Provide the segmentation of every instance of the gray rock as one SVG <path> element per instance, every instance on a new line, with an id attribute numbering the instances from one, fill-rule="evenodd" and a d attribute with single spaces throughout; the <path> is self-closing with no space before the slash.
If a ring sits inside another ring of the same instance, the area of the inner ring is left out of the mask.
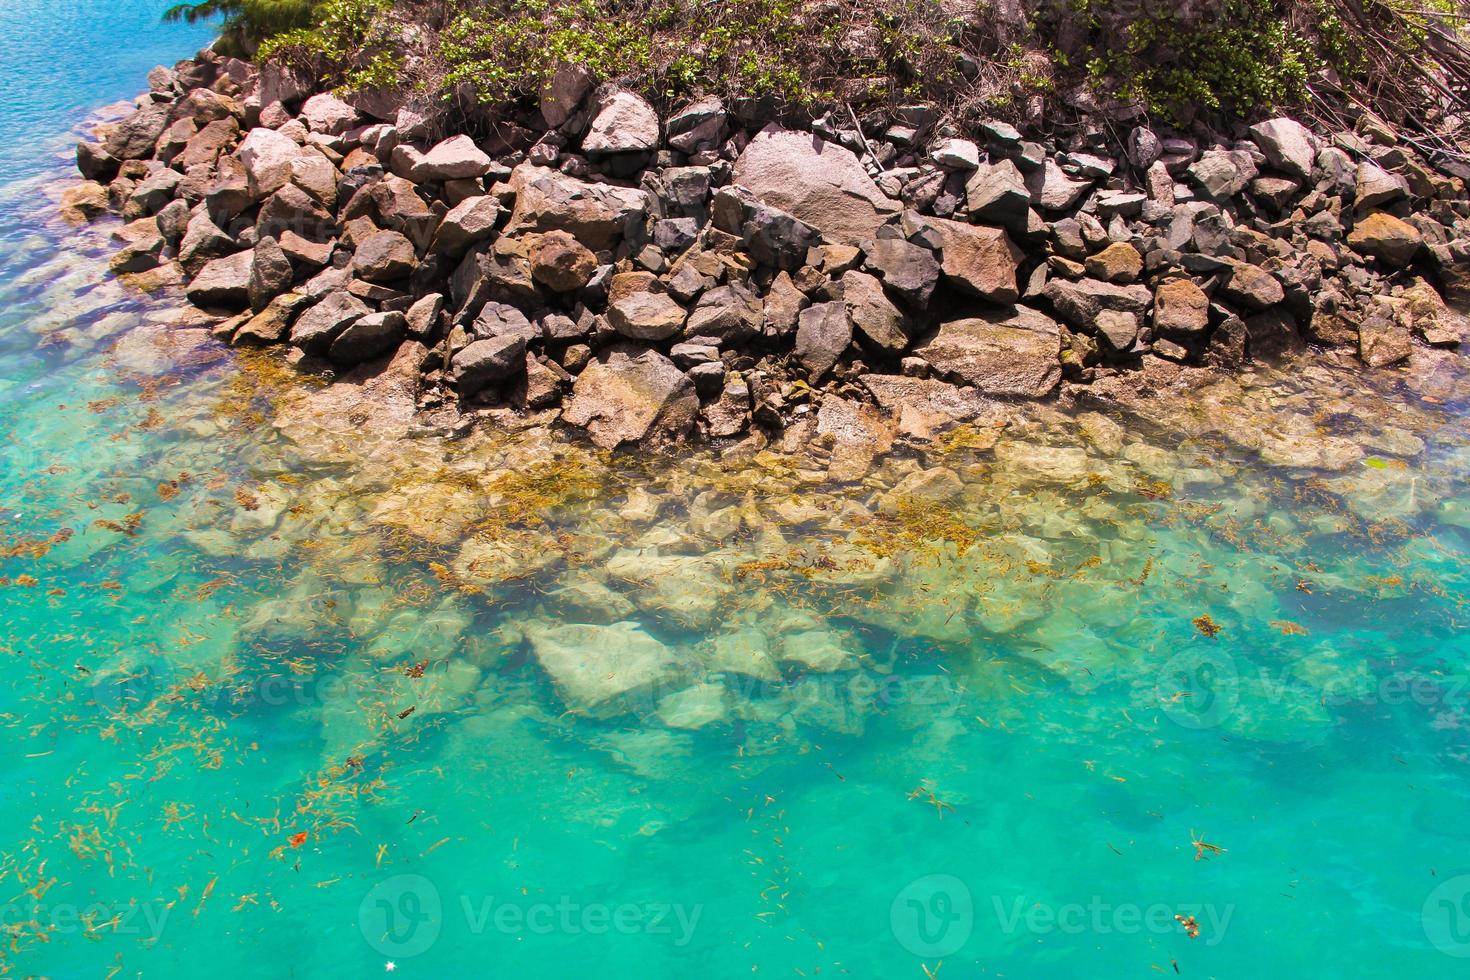
<path id="1" fill-rule="evenodd" d="M 337 290 L 327 294 L 313 306 L 306 310 L 297 318 L 290 331 L 291 343 L 310 353 L 326 353 L 332 343 L 350 324 L 373 311 L 358 298 L 343 290 Z"/>
<path id="2" fill-rule="evenodd" d="M 1356 195 L 1354 203 L 1359 208 L 1364 210 L 1378 207 L 1407 196 L 1409 190 L 1407 181 L 1403 176 L 1387 171 L 1372 161 L 1364 160 L 1358 164 L 1355 176 Z"/>
<path id="3" fill-rule="evenodd" d="M 931 157 L 939 166 L 951 169 L 965 171 L 974 170 L 980 166 L 980 152 L 976 144 L 968 140 L 951 138 L 941 141 L 932 148 Z"/>
<path id="4" fill-rule="evenodd" d="M 1247 310 L 1265 310 L 1282 302 L 1285 297 L 1284 288 L 1274 276 L 1260 267 L 1246 262 L 1233 261 L 1226 275 L 1219 282 L 1218 297 L 1228 302 L 1232 302 Z"/>
<path id="5" fill-rule="evenodd" d="M 740 284 L 729 284 L 704 292 L 683 329 L 686 336 L 716 338 L 725 346 L 733 346 L 751 338 L 760 332 L 763 315 L 761 300 L 751 291 Z"/>
<path id="6" fill-rule="evenodd" d="M 409 275 L 417 265 L 417 257 L 412 243 L 401 233 L 394 231 L 379 231 L 370 235 L 359 244 L 353 258 L 353 270 L 359 278 L 372 282 L 382 283 L 401 279 Z"/>
<path id="7" fill-rule="evenodd" d="M 309 297 L 298 293 L 285 293 L 273 298 L 262 311 L 249 319 L 235 333 L 231 343 L 259 345 L 279 343 L 287 337 L 291 320 L 295 313 L 311 301 Z"/>
<path id="8" fill-rule="evenodd" d="M 491 385 L 503 381 L 524 368 L 527 341 L 524 336 L 511 333 L 472 342 L 454 355 L 451 364 L 451 374 L 456 390 L 464 397 L 475 395 Z"/>
<path id="9" fill-rule="evenodd" d="M 821 232 L 794 216 L 760 201 L 744 187 L 723 187 L 716 193 L 712 208 L 714 225 L 719 229 L 740 236 L 753 257 L 762 264 L 788 271 L 796 271 L 803 265 L 808 251 L 822 241 Z"/>
<path id="10" fill-rule="evenodd" d="M 854 245 L 874 237 L 878 227 L 899 210 L 899 205 L 884 195 L 873 182 L 856 156 L 849 150 L 809 133 L 786 130 L 773 124 L 760 131 L 735 162 L 731 179 L 751 191 L 761 202 L 791 215 L 822 233 L 830 242 Z"/>
<path id="11" fill-rule="evenodd" d="M 1248 154 L 1242 151 L 1209 150 L 1204 153 L 1199 160 L 1189 166 L 1187 173 L 1191 180 L 1204 194 L 1217 200 L 1224 201 L 1243 191 L 1258 174 L 1258 170 Z"/>
<path id="12" fill-rule="evenodd" d="M 1009 227 L 1024 227 L 1033 199 L 1020 172 L 1011 160 L 1002 160 L 980 167 L 967 181 L 965 190 L 967 211 L 973 220 L 1003 224 Z"/>
<path id="13" fill-rule="evenodd" d="M 641 222 L 650 207 L 648 193 L 638 189 L 585 182 L 553 170 L 522 164 L 513 169 L 508 188 L 515 194 L 515 203 L 509 223 L 502 234 L 507 237 L 516 237 L 531 232 L 566 230 L 592 251 L 610 249 L 621 239 L 625 228 Z"/>
<path id="14" fill-rule="evenodd" d="M 901 353 L 908 345 L 909 339 L 902 314 L 886 296 L 878 279 L 870 275 L 853 270 L 842 275 L 843 299 L 849 318 L 858 332 L 876 347 L 890 355 Z"/>
<path id="15" fill-rule="evenodd" d="M 309 97 L 300 109 L 299 117 L 313 132 L 331 135 L 341 135 L 356 126 L 360 118 L 357 109 L 327 91 Z"/>
<path id="16" fill-rule="evenodd" d="M 481 177 L 490 171 L 492 162 L 490 157 L 478 148 L 469 136 L 461 134 L 449 138 L 437 144 L 410 166 L 408 178 L 417 183 Z"/>
<path id="17" fill-rule="evenodd" d="M 1056 388 L 1061 378 L 1060 349 L 1060 327 L 1054 320 L 1034 310 L 1012 307 L 989 312 L 977 317 L 948 321 L 915 348 L 915 353 L 926 360 L 938 374 L 976 388 L 988 394 L 1030 398 L 1044 397 Z"/>
<path id="18" fill-rule="evenodd" d="M 831 369 L 852 341 L 853 326 L 847 315 L 845 304 L 839 301 L 812 305 L 799 313 L 794 352 L 796 357 L 806 369 L 810 381 L 817 382 Z"/>
<path id="19" fill-rule="evenodd" d="M 494 231 L 501 212 L 499 201 L 493 196 L 481 195 L 466 198 L 450 209 L 441 220 L 435 232 L 430 251 L 455 256 L 461 255 L 471 246 L 491 236 Z"/>
<path id="20" fill-rule="evenodd" d="M 1089 279 L 1074 281 L 1055 279 L 1047 283 L 1042 294 L 1066 322 L 1085 331 L 1094 330 L 1098 313 L 1107 310 L 1130 314 L 1141 317 L 1149 307 L 1152 297 L 1147 287 L 1139 285 L 1116 285 Z"/>
<path id="21" fill-rule="evenodd" d="M 673 337 L 683 329 L 687 315 L 685 310 L 671 297 L 665 293 L 644 291 L 619 298 L 609 305 L 607 313 L 608 322 L 621 335 L 635 340 L 658 341 Z"/>
<path id="22" fill-rule="evenodd" d="M 117 160 L 145 159 L 153 155 L 155 145 L 168 125 L 168 106 L 163 103 L 149 103 L 113 125 L 103 141 L 103 148 L 107 155 Z"/>
<path id="23" fill-rule="evenodd" d="M 249 288 L 253 254 L 247 251 L 212 260 L 205 264 L 194 277 L 186 289 L 187 298 L 197 306 L 215 308 L 244 309 L 250 302 Z"/>
<path id="24" fill-rule="evenodd" d="M 238 250 L 238 245 L 211 221 L 207 212 L 201 208 L 189 221 L 179 247 L 179 259 L 187 274 L 194 275 L 209 261 L 228 255 Z"/>
<path id="25" fill-rule="evenodd" d="M 254 249 L 248 289 L 250 304 L 254 310 L 261 311 L 276 296 L 289 290 L 294 280 L 294 273 L 288 257 L 275 238 L 265 237 L 259 240 Z"/>
<path id="26" fill-rule="evenodd" d="M 925 310 L 936 287 L 940 273 L 940 266 L 931 250 L 902 239 L 886 238 L 864 243 L 865 266 L 881 278 L 885 287 L 893 291 L 916 308 Z"/>
<path id="27" fill-rule="evenodd" d="M 432 333 L 438 323 L 444 304 L 444 296 L 440 293 L 431 293 L 415 301 L 405 313 L 405 324 L 407 332 L 415 338 L 424 339 Z"/>
<path id="28" fill-rule="evenodd" d="M 330 360 L 339 365 L 353 365 L 365 362 L 387 354 L 397 349 L 406 336 L 406 322 L 403 313 L 389 311 L 366 315 L 352 323 L 332 342 L 328 354 Z"/>
<path id="29" fill-rule="evenodd" d="M 723 144 L 728 132 L 728 117 L 723 102 L 716 96 L 707 96 L 685 106 L 672 115 L 667 122 L 668 143 L 673 148 L 689 154 L 716 149 Z"/>
<path id="30" fill-rule="evenodd" d="M 1054 160 L 1047 159 L 1042 167 L 1025 175 L 1025 183 L 1032 203 L 1045 211 L 1063 211 L 1072 209 L 1093 186 L 1091 181 L 1071 179 Z"/>
<path id="31" fill-rule="evenodd" d="M 691 431 L 700 405 L 693 382 L 661 353 L 629 344 L 617 344 L 599 353 L 582 371 L 573 386 L 572 395 L 562 414 L 566 422 L 586 429 L 594 443 L 609 450 L 629 441 L 656 444 L 680 440 Z"/>
<path id="32" fill-rule="evenodd" d="M 548 125 L 554 129 L 564 125 L 592 88 L 595 77 L 582 65 L 561 62 L 544 84 L 539 94 L 542 115 Z"/>
<path id="33" fill-rule="evenodd" d="M 583 140 L 582 150 L 592 156 L 625 153 L 645 153 L 658 149 L 660 137 L 660 127 L 657 113 L 647 101 L 630 91 L 618 91 L 610 94 L 599 102 L 596 113 Z"/>
<path id="34" fill-rule="evenodd" d="M 1249 128 L 1251 136 L 1274 168 L 1286 174 L 1303 179 L 1311 177 L 1318 147 L 1318 139 L 1306 127 L 1292 119 L 1282 117 L 1261 122 Z"/>
<path id="35" fill-rule="evenodd" d="M 477 339 L 488 339 L 509 336 L 517 336 L 529 343 L 541 338 L 541 329 L 531 322 L 522 311 L 513 305 L 496 302 L 489 302 L 484 305 L 474 321 L 471 330 L 472 335 Z"/>

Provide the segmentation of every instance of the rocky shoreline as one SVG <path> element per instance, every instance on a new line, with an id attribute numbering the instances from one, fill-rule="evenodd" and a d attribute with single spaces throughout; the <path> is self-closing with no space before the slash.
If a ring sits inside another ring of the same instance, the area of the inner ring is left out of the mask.
<path id="1" fill-rule="evenodd" d="M 868 448 L 899 432 L 919 440 L 993 415 L 996 402 L 1092 394 L 1102 402 L 1282 358 L 1355 355 L 1370 369 L 1402 364 L 1431 347 L 1457 349 L 1470 333 L 1456 305 L 1470 298 L 1470 167 L 1449 157 L 1427 158 L 1368 114 L 1349 132 L 1317 134 L 1289 118 L 1259 122 L 1226 141 L 1133 128 L 1118 147 L 1102 129 L 1037 143 L 1000 121 L 960 134 L 921 106 L 881 120 L 835 112 L 800 127 L 703 98 L 663 118 L 643 99 L 564 68 L 528 117 L 488 139 L 440 132 L 410 108 L 316 91 L 306 78 L 207 52 L 153 73 L 135 111 L 77 146 L 84 182 L 65 193 L 63 212 L 78 220 L 121 214 L 113 271 L 148 289 L 183 283 L 190 302 L 220 317 L 212 332 L 233 345 L 282 345 L 298 369 L 350 382 L 388 383 L 428 427 L 457 432 L 484 409 L 508 409 L 582 428 L 599 447 L 722 439 L 757 448 L 779 432 Z M 860 449 L 830 476 L 857 479 L 872 457 Z"/>

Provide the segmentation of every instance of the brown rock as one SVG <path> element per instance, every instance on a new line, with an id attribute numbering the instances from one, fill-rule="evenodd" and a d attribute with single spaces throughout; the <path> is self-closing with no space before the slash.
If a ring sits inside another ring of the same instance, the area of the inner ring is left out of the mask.
<path id="1" fill-rule="evenodd" d="M 1175 279 L 1159 285 L 1154 295 L 1153 327 L 1159 331 L 1180 334 L 1194 335 L 1203 333 L 1209 326 L 1209 298 L 1199 286 L 1190 279 Z"/>
<path id="2" fill-rule="evenodd" d="M 1136 281 L 1143 269 L 1143 258 L 1133 246 L 1124 242 L 1115 242 L 1101 252 L 1087 258 L 1085 264 L 1088 276 L 1110 283 L 1130 283 Z"/>
<path id="3" fill-rule="evenodd" d="M 1018 300 L 1017 273 L 1023 254 L 1011 241 L 1003 229 L 968 224 L 946 219 L 934 218 L 929 221 L 941 238 L 941 271 L 945 279 L 959 289 L 998 304 L 1010 304 Z"/>
<path id="4" fill-rule="evenodd" d="M 597 267 L 596 256 L 571 234 L 564 231 L 552 231 L 536 236 L 528 236 L 527 251 L 533 279 L 556 292 L 573 292 L 586 286 Z"/>
<path id="5" fill-rule="evenodd" d="M 1347 243 L 1355 252 L 1372 256 L 1391 266 L 1400 268 L 1409 265 L 1418 253 L 1424 242 L 1420 231 L 1410 224 L 1384 212 L 1375 212 L 1357 222 L 1347 236 Z"/>
<path id="6" fill-rule="evenodd" d="M 1012 307 L 982 316 L 946 322 L 914 350 L 941 375 L 955 378 L 988 394 L 1038 398 L 1049 394 L 1060 381 L 1060 326 L 1052 319 L 1036 311 L 1021 307 Z"/>
<path id="7" fill-rule="evenodd" d="M 680 440 L 692 429 L 700 405 L 692 381 L 661 353 L 629 344 L 618 344 L 603 351 L 579 374 L 562 418 L 570 424 L 586 428 L 594 443 L 609 450 L 627 442 L 664 443 Z"/>
<path id="8" fill-rule="evenodd" d="M 773 124 L 760 131 L 735 162 L 732 181 L 754 193 L 761 202 L 786 213 L 821 231 L 829 241 L 853 245 L 874 237 L 877 228 L 900 209 L 898 203 L 886 197 L 873 182 L 857 157 L 848 149 L 807 132 L 790 131 Z"/>

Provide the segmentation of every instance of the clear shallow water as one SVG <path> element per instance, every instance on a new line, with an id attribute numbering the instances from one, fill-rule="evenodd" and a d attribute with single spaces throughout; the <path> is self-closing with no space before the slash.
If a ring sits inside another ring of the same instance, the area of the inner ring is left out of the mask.
<path id="1" fill-rule="evenodd" d="M 355 404 L 346 385 L 313 393 L 263 359 L 240 361 L 205 341 L 175 298 L 144 298 L 105 277 L 105 244 L 50 219 L 46 193 L 28 185 L 0 204 L 0 639 L 7 778 L 0 790 L 3 967 L 16 975 L 364 976 L 393 963 L 401 975 L 641 976 L 1082 977 L 1174 974 L 1194 977 L 1456 975 L 1470 950 L 1465 603 L 1470 454 L 1462 372 L 1427 365 L 1385 381 L 1317 368 L 1196 393 L 1197 412 L 1164 401 L 1149 421 L 1010 410 L 925 455 L 899 454 L 850 488 L 823 484 L 824 454 L 770 452 L 739 469 L 696 455 L 634 467 L 537 434 L 397 439 L 405 418 Z M 959 492 L 938 504 L 889 494 L 895 483 L 937 466 L 953 472 Z M 606 706 L 589 702 L 660 660 L 657 679 Z M 1326 445 L 1340 469 L 1316 472 L 1284 464 Z M 1201 935 L 1190 940 L 1174 915 L 1195 915 Z M 1226 849 L 1198 861 L 1194 838 Z"/>

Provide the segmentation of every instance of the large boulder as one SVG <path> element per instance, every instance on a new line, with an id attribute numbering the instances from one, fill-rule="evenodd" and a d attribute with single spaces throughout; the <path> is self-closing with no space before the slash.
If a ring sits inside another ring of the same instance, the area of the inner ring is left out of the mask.
<path id="1" fill-rule="evenodd" d="M 602 100 L 583 140 L 583 151 L 593 156 L 635 152 L 648 152 L 658 149 L 660 130 L 658 115 L 652 106 L 636 94 L 626 91 L 616 91 Z"/>
<path id="2" fill-rule="evenodd" d="M 1000 310 L 980 316 L 945 322 L 914 350 L 940 375 L 974 387 L 988 394 L 1032 398 L 1044 397 L 1056 388 L 1061 378 L 1060 349 L 1060 327 L 1054 320 L 1034 310 L 1016 307 Z"/>
<path id="3" fill-rule="evenodd" d="M 290 340 L 292 344 L 310 353 L 326 353 L 333 341 L 353 323 L 372 312 L 370 308 L 358 298 L 343 290 L 334 290 L 300 315 L 292 326 L 290 333 Z"/>
<path id="4" fill-rule="evenodd" d="M 551 624 L 538 621 L 524 631 L 533 652 L 569 708 L 602 716 L 620 713 L 630 707 L 627 699 L 636 698 L 652 706 L 655 698 L 680 686 L 683 670 L 676 652 L 631 622 L 619 622 L 611 625 Z"/>
<path id="5" fill-rule="evenodd" d="M 651 291 L 634 292 L 616 299 L 608 307 L 607 318 L 610 325 L 621 335 L 634 340 L 659 341 L 673 337 L 683 329 L 687 313 L 668 293 Z"/>
<path id="6" fill-rule="evenodd" d="M 319 93 L 307 99 L 300 109 L 299 118 L 314 132 L 330 135 L 340 135 L 357 125 L 359 118 L 358 110 L 331 93 Z"/>
<path id="7" fill-rule="evenodd" d="M 831 369 L 852 341 L 853 326 L 842 301 L 833 301 L 812 305 L 799 313 L 794 352 L 796 357 L 805 368 L 811 381 L 816 382 Z"/>
<path id="8" fill-rule="evenodd" d="M 562 418 L 568 423 L 585 428 L 595 444 L 610 450 L 626 442 L 666 443 L 682 439 L 692 428 L 700 406 L 693 382 L 660 352 L 629 344 L 616 344 L 600 352 L 578 376 Z"/>
<path id="9" fill-rule="evenodd" d="M 477 393 L 492 384 L 505 380 L 524 367 L 527 344 L 525 336 L 515 333 L 507 333 L 471 343 L 454 355 L 451 365 L 455 386 L 462 396 L 469 396 Z"/>
<path id="10" fill-rule="evenodd" d="M 941 238 L 941 270 L 946 281 L 962 291 L 999 304 L 1010 304 L 1018 300 L 1017 272 L 1024 253 L 1012 243 L 1004 229 L 935 218 L 929 222 Z"/>
<path id="11" fill-rule="evenodd" d="M 357 276 L 370 282 L 389 282 L 406 277 L 414 270 L 417 257 L 412 243 L 401 233 L 394 231 L 378 231 L 366 237 L 358 246 L 353 258 L 353 270 Z"/>
<path id="12" fill-rule="evenodd" d="M 1419 230 L 1406 222 L 1385 212 L 1374 212 L 1356 223 L 1347 236 L 1347 244 L 1356 252 L 1377 258 L 1388 266 L 1399 268 L 1409 265 L 1421 249 L 1423 238 Z"/>
<path id="13" fill-rule="evenodd" d="M 473 178 L 481 177 L 489 171 L 492 163 L 491 158 L 477 147 L 473 139 L 466 135 L 461 134 L 442 141 L 420 157 L 412 164 L 408 176 L 415 183 Z"/>
<path id="14" fill-rule="evenodd" d="M 791 215 L 820 231 L 831 242 L 856 245 L 875 236 L 876 229 L 900 209 L 899 204 L 884 195 L 866 172 L 858 158 L 848 149 L 807 132 L 791 131 L 771 123 L 759 133 L 742 152 L 734 164 L 732 180 L 755 194 L 761 201 Z"/>
<path id="15" fill-rule="evenodd" d="M 1304 179 L 1310 178 L 1318 147 L 1318 139 L 1306 127 L 1292 119 L 1282 117 L 1265 121 L 1251 127 L 1250 134 L 1274 168 L 1292 176 Z"/>
<path id="16" fill-rule="evenodd" d="M 186 291 L 187 298 L 197 306 L 212 308 L 241 309 L 247 306 L 250 300 L 249 288 L 253 263 L 253 252 L 246 251 L 213 260 L 204 265 L 189 284 Z"/>
<path id="17" fill-rule="evenodd" d="M 1136 285 L 1128 286 L 1111 284 L 1089 279 L 1074 281 L 1057 279 L 1048 282 L 1042 294 L 1064 320 L 1073 326 L 1089 332 L 1095 329 L 1099 314 L 1108 311 L 1140 317 L 1148 310 L 1152 296 L 1147 287 Z"/>
<path id="18" fill-rule="evenodd" d="M 647 212 L 649 204 L 646 192 L 636 189 L 582 181 L 554 170 L 522 163 L 511 174 L 509 185 L 515 193 L 515 205 L 504 236 L 513 237 L 529 233 L 557 230 L 567 231 L 585 246 L 595 251 L 611 248 L 617 243 L 629 223 L 641 220 Z"/>

